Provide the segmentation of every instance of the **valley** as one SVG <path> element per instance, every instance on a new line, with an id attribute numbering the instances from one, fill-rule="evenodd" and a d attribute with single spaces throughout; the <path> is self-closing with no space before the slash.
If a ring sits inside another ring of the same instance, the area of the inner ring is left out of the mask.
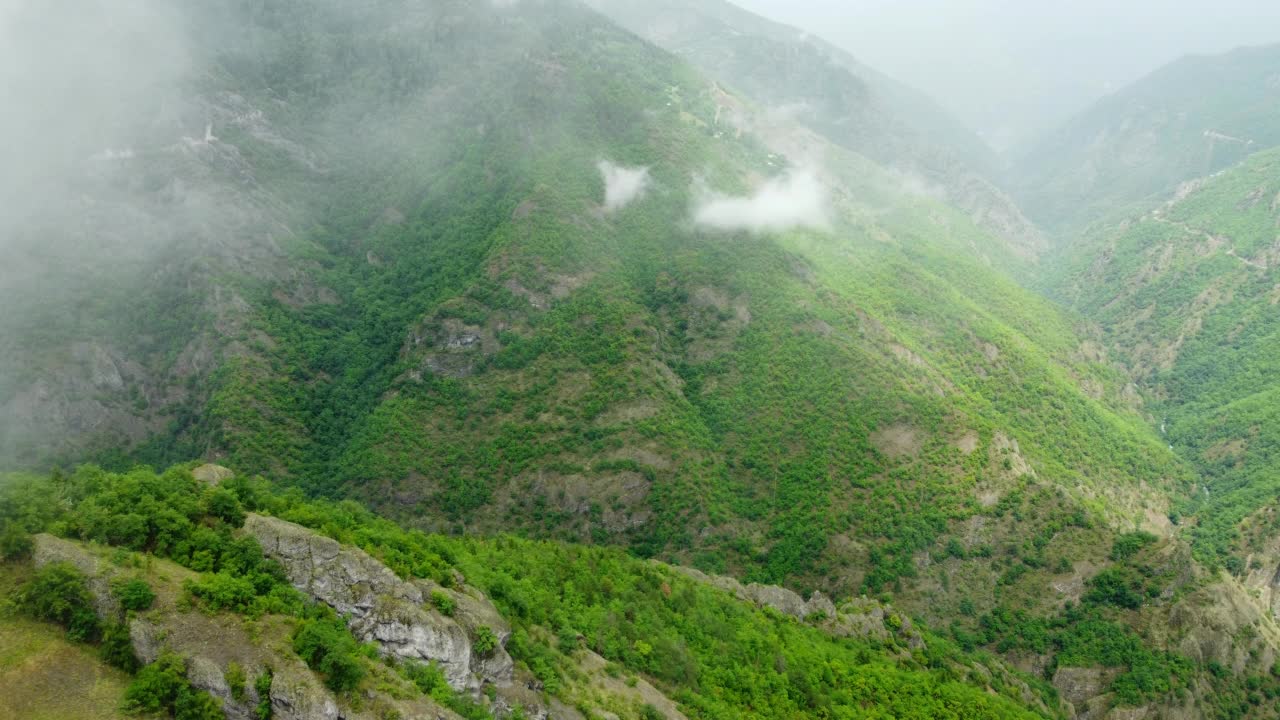
<path id="1" fill-rule="evenodd" d="M 1000 158 L 942 108 L 822 40 L 719 2 L 375 0 L 240 1 L 216 7 L 186 1 L 137 15 L 172 32 L 184 59 L 119 112 L 121 119 L 45 179 L 0 188 L 23 212 L 0 223 L 12 265 L 0 274 L 0 631 L 17 648 L 0 659 L 0 703 L 40 704 L 13 690 L 64 662 L 73 677 L 62 718 L 102 705 L 126 715 L 190 718 L 1033 718 L 1273 718 L 1280 714 L 1280 486 L 1276 479 L 1280 225 L 1279 58 L 1271 47 L 1182 60 L 1103 100 L 1020 158 Z M 114 36 L 59 24 L 65 42 L 129 43 L 128 17 Z M 58 11 L 31 7 L 20 20 L 42 28 Z"/>

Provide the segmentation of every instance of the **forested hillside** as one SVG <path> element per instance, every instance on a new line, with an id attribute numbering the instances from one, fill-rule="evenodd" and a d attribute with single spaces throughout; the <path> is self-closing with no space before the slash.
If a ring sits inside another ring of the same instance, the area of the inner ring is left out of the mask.
<path id="1" fill-rule="evenodd" d="M 66 333 L 46 343 L 10 346 L 26 378 L 10 390 L 9 448 L 34 461 L 46 436 L 78 437 L 56 422 L 58 411 L 90 405 L 102 416 L 99 460 L 164 463 L 199 453 L 321 493 L 350 495 L 429 529 L 523 533 L 613 544 L 751 578 L 845 591 L 873 590 L 916 572 L 912 558 L 1025 482 L 1045 483 L 1102 518 L 1139 520 L 1163 507 L 1146 487 L 1175 487 L 1190 480 L 1129 405 L 1121 377 L 1096 362 L 1071 320 L 1001 276 L 1009 251 L 958 212 L 904 190 L 896 177 L 806 131 L 766 117 L 676 60 L 570 2 L 500 8 L 428 4 L 415 16 L 391 0 L 356 20 L 338 3 L 224 13 L 217 22 L 245 24 L 196 82 L 213 139 L 142 153 L 116 170 L 127 175 L 155 167 L 185 177 L 247 225 L 239 231 L 214 225 L 208 246 L 175 233 L 171 252 L 195 255 L 156 267 L 149 285 L 80 318 L 120 325 L 77 338 L 75 328 L 23 314 L 32 334 Z M 628 202 L 611 206 L 601 166 L 644 178 Z M 732 210 L 753 195 L 778 198 L 777 207 L 743 225 Z M 169 186 L 137 189 L 167 223 Z M 33 348 L 55 362 L 34 363 Z"/>
<path id="2" fill-rule="evenodd" d="M 21 212 L 0 216 L 12 253 L 0 282 L 0 471 L 0 504 L 6 597 L 0 631 L 50 644 L 51 621 L 81 645 L 46 646 L 78 667 L 75 702 L 91 703 L 99 677 L 130 712 L 192 717 L 699 718 L 1273 717 L 1280 687 L 1269 430 L 1268 317 L 1279 192 L 1272 153 L 1190 187 L 1132 219 L 1050 247 L 994 184 L 984 148 L 930 103 L 825 44 L 716 2 L 690 1 L 656 15 L 625 1 L 243 0 L 213 6 L 186 0 L 131 14 L 91 5 L 77 23 L 58 23 L 55 5 L 27 5 L 8 44 L 38 57 L 40 37 L 107 51 L 134 79 L 57 122 L 22 125 L 20 162 L 59 147 L 58 164 L 0 191 Z M 16 96 L 52 108 L 94 77 L 94 52 L 80 54 L 62 86 L 19 85 Z M 1110 208 L 1142 196 L 1099 185 Z M 22 649 L 9 661 L 38 663 L 47 655 Z"/>
<path id="3" fill-rule="evenodd" d="M 1275 307 L 1278 295 L 1271 273 L 1279 260 L 1277 241 L 1280 218 L 1280 154 L 1269 150 L 1222 174 L 1185 185 L 1176 196 L 1115 227 L 1102 228 L 1070 252 L 1057 288 L 1066 299 L 1107 329 L 1108 339 L 1141 384 L 1149 401 L 1145 410 L 1173 447 L 1199 470 L 1198 488 L 1178 511 L 1192 519 L 1188 534 L 1198 555 L 1207 562 L 1225 564 L 1234 574 L 1255 579 L 1269 599 L 1274 591 L 1274 505 L 1280 489 L 1276 483 L 1275 394 L 1277 390 Z"/>

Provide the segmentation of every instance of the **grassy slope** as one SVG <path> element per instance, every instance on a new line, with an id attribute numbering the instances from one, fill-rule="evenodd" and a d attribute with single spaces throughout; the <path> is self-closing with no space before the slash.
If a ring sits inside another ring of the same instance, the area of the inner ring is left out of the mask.
<path id="1" fill-rule="evenodd" d="M 66 641 L 64 630 L 58 626 L 15 616 L 0 616 L 0 717 L 40 720 L 114 720 L 128 716 L 118 710 L 128 678 L 126 674 L 103 663 L 92 649 Z M 6 597 L 30 572 L 19 566 L 0 563 L 0 596 Z"/>
<path id="2" fill-rule="evenodd" d="M 1280 495 L 1275 479 L 1275 383 L 1278 354 L 1274 282 L 1267 267 L 1275 266 L 1279 153 L 1265 152 L 1222 174 L 1208 179 L 1200 187 L 1121 226 L 1101 230 L 1073 251 L 1058 288 L 1082 311 L 1106 327 L 1119 358 L 1144 381 L 1150 401 L 1146 410 L 1154 424 L 1166 424 L 1168 441 L 1204 474 L 1203 487 L 1183 509 L 1199 522 L 1193 533 L 1198 553 L 1207 560 L 1224 561 L 1234 549 L 1237 523 Z"/>

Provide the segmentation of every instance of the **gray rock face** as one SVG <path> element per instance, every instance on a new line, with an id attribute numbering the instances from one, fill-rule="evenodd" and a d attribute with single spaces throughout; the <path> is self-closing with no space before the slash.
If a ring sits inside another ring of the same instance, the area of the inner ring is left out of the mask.
<path id="1" fill-rule="evenodd" d="M 733 578 L 722 576 L 713 576 L 691 568 L 672 566 L 678 571 L 695 579 L 717 587 L 731 593 L 740 599 L 760 606 L 771 608 L 783 614 L 803 620 L 819 613 L 829 619 L 834 619 L 838 613 L 834 603 L 819 591 L 815 592 L 807 601 L 794 591 L 778 586 L 755 583 L 744 584 Z"/>
<path id="2" fill-rule="evenodd" d="M 865 597 L 852 599 L 838 606 L 819 591 L 815 591 L 807 601 L 794 591 L 781 587 L 755 583 L 743 584 L 733 578 L 709 575 L 692 568 L 672 566 L 675 570 L 695 579 L 731 593 L 739 599 L 763 607 L 771 608 L 783 614 L 815 624 L 832 636 L 870 638 L 883 641 L 896 640 L 912 650 L 925 648 L 924 638 L 907 617 L 898 614 L 888 605 Z"/>
<path id="3" fill-rule="evenodd" d="M 227 468 L 218 465 L 210 464 L 204 464 L 192 470 L 192 474 L 195 479 L 207 485 L 217 485 L 225 481 L 235 477 L 234 472 Z"/>
<path id="4" fill-rule="evenodd" d="M 332 696 L 322 688 L 317 687 L 313 677 L 308 673 L 291 669 L 275 672 L 272 681 L 270 695 L 273 718 L 279 720 L 339 720 L 341 716 L 337 705 Z"/>
<path id="5" fill-rule="evenodd" d="M 1056 672 L 1052 681 L 1053 686 L 1058 689 L 1062 697 L 1071 707 L 1072 717 L 1078 720 L 1097 720 L 1106 716 L 1111 703 L 1107 688 L 1116 675 L 1116 671 L 1087 667 L 1060 667 Z"/>
<path id="6" fill-rule="evenodd" d="M 376 641 L 385 654 L 437 663 L 451 686 L 459 690 L 476 690 L 486 681 L 504 687 L 512 682 L 513 662 L 503 647 L 510 631 L 494 608 L 482 596 L 451 592 L 459 608 L 455 618 L 446 617 L 426 606 L 433 584 L 405 582 L 380 562 L 359 549 L 347 547 L 293 523 L 269 517 L 249 515 L 244 530 L 259 541 L 266 555 L 281 563 L 295 588 L 347 617 L 352 631 L 362 641 Z M 499 639 L 499 647 L 486 656 L 475 651 L 471 638 L 480 625 L 488 626 Z"/>
<path id="7" fill-rule="evenodd" d="M 102 563 L 75 543 L 46 534 L 39 534 L 33 537 L 33 560 L 36 567 L 41 568 L 51 564 L 62 562 L 69 563 L 86 576 L 88 588 L 94 599 L 94 611 L 101 620 L 118 621 L 122 615 L 121 606 L 109 589 L 113 572 L 109 565 Z"/>

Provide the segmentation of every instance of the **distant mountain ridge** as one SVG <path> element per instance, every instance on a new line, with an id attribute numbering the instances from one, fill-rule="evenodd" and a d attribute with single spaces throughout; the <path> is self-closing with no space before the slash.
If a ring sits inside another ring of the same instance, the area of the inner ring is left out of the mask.
<path id="1" fill-rule="evenodd" d="M 1186 57 L 1107 97 L 1034 145 L 1015 160 L 1011 182 L 1026 212 L 1049 229 L 1069 234 L 1129 203 L 1172 191 L 1179 183 L 1227 168 L 1253 153 L 1280 144 L 1280 48 L 1280 44 L 1239 49 L 1220 55 Z"/>

